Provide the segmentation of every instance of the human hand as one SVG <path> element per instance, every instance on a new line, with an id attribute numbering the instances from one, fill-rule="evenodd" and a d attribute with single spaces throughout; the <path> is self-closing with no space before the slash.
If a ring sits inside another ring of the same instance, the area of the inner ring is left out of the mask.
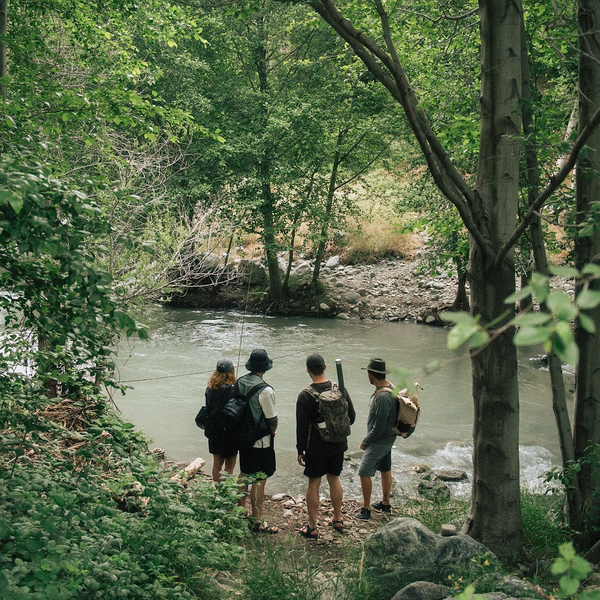
<path id="1" fill-rule="evenodd" d="M 360 445 L 360 449 L 363 450 L 367 449 L 366 448 L 366 445 L 365 447 L 364 443 L 361 443 Z"/>
<path id="2" fill-rule="evenodd" d="M 297 457 L 298 464 L 301 466 L 305 466 L 305 455 L 303 454 L 299 454 Z"/>

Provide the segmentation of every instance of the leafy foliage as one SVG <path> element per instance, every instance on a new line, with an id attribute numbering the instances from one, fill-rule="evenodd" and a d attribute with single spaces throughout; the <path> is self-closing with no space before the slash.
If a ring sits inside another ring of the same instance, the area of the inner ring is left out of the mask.
<path id="1" fill-rule="evenodd" d="M 590 288 L 590 283 L 600 278 L 600 267 L 594 264 L 588 264 L 580 271 L 566 267 L 553 267 L 553 272 L 558 275 L 574 277 L 580 288 L 573 301 L 569 295 L 563 292 L 551 290 L 549 277 L 534 272 L 529 284 L 505 299 L 507 305 L 529 296 L 547 308 L 536 312 L 523 312 L 502 329 L 515 325 L 518 329 L 513 342 L 519 346 L 543 344 L 546 352 L 553 350 L 564 362 L 575 365 L 578 359 L 578 349 L 573 336 L 572 323 L 576 318 L 587 332 L 592 334 L 596 332 L 596 324 L 584 311 L 600 306 L 600 292 Z M 489 342 L 494 323 L 489 323 L 485 327 L 479 323 L 479 318 L 465 313 L 444 313 L 443 318 L 455 324 L 448 335 L 448 347 L 455 349 L 466 343 L 473 349 L 480 348 Z"/>
<path id="2" fill-rule="evenodd" d="M 178 480 L 171 480 L 147 451 L 145 440 L 133 428 L 103 406 L 85 430 L 71 430 L 38 414 L 38 431 L 24 438 L 15 431 L 3 431 L 0 448 L 0 490 L 3 500 L 0 511 L 0 593 L 3 598 L 75 599 L 84 598 L 156 598 L 183 599 L 213 597 L 211 575 L 214 570 L 232 568 L 243 552 L 238 543 L 249 531 L 235 505 L 238 496 L 235 485 L 229 482 L 215 490 L 210 483 L 198 482 L 185 489 Z M 21 446 L 22 453 L 13 453 L 16 446 Z"/>
<path id="3" fill-rule="evenodd" d="M 128 336 L 136 333 L 143 337 L 147 334 L 116 303 L 112 294 L 110 274 L 98 268 L 89 237 L 107 231 L 109 226 L 99 215 L 99 209 L 82 193 L 65 187 L 42 165 L 5 155 L 0 160 L 0 259 L 2 263 L 0 307 L 3 311 L 5 344 L 6 350 L 1 357 L 3 377 L 17 377 L 19 370 L 30 362 L 36 376 L 60 382 L 65 396 L 75 397 L 91 386 L 89 375 L 98 384 L 106 379 L 113 366 L 111 356 L 113 350 L 111 343 L 118 329 L 123 329 Z"/>

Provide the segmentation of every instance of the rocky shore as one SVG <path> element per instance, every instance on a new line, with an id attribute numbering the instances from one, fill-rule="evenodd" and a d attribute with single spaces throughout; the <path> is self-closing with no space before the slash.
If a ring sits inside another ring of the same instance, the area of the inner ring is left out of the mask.
<path id="1" fill-rule="evenodd" d="M 333 256 L 321 267 L 319 291 L 315 292 L 309 285 L 314 267 L 312 261 L 302 260 L 295 262 L 290 274 L 290 298 L 276 306 L 269 300 L 267 290 L 267 273 L 260 261 L 241 261 L 224 269 L 216 256 L 212 262 L 210 275 L 183 293 L 174 295 L 169 302 L 170 306 L 201 308 L 235 308 L 261 313 L 324 317 L 346 319 L 352 318 L 397 321 L 424 322 L 430 324 L 443 324 L 438 313 L 453 303 L 457 293 L 457 277 L 427 275 L 418 272 L 418 261 L 407 261 L 399 259 L 385 259 L 373 264 L 343 265 L 338 256 Z M 282 270 L 286 263 L 282 260 Z"/>

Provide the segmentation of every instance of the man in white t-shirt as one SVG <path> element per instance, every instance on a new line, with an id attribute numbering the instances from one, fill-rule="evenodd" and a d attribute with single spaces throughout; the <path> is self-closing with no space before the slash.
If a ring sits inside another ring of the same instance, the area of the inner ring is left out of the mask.
<path id="1" fill-rule="evenodd" d="M 236 384 L 241 394 L 245 394 L 258 384 L 265 383 L 265 387 L 254 393 L 249 399 L 250 406 L 256 425 L 264 418 L 268 426 L 269 433 L 256 441 L 252 447 L 242 448 L 239 453 L 240 477 L 254 477 L 258 474 L 262 474 L 251 484 L 249 493 L 252 511 L 253 531 L 261 533 L 278 533 L 278 528 L 268 526 L 262 517 L 265 491 L 266 479 L 274 474 L 276 467 L 276 462 L 274 448 L 274 438 L 278 422 L 275 404 L 275 397 L 273 388 L 262 379 L 264 373 L 272 368 L 273 362 L 264 349 L 254 349 L 251 354 L 245 366 L 249 373 L 239 378 Z M 245 495 L 240 502 L 240 506 L 245 506 Z M 247 484 L 242 487 L 245 493 L 248 488 Z"/>

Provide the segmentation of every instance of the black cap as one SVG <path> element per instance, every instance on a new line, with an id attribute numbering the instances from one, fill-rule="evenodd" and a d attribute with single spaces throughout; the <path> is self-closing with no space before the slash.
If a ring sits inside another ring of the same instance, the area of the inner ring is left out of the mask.
<path id="1" fill-rule="evenodd" d="M 391 372 L 386 369 L 386 365 L 384 360 L 380 358 L 374 358 L 370 360 L 366 370 L 374 372 L 380 374 L 387 374 Z M 365 370 L 365 368 L 361 369 Z"/>
<path id="2" fill-rule="evenodd" d="M 230 359 L 226 358 L 222 358 L 217 362 L 216 369 L 218 371 L 224 373 L 228 373 L 234 370 L 234 365 L 232 361 Z"/>
<path id="3" fill-rule="evenodd" d="M 273 361 L 268 357 L 266 350 L 262 349 L 253 349 L 251 354 L 245 366 L 248 371 L 253 372 L 265 372 L 271 369 L 273 365 Z"/>
<path id="4" fill-rule="evenodd" d="M 309 355 L 306 360 L 306 366 L 308 370 L 314 373 L 315 371 L 320 370 L 325 366 L 325 362 L 323 358 L 320 354 L 315 353 Z"/>

